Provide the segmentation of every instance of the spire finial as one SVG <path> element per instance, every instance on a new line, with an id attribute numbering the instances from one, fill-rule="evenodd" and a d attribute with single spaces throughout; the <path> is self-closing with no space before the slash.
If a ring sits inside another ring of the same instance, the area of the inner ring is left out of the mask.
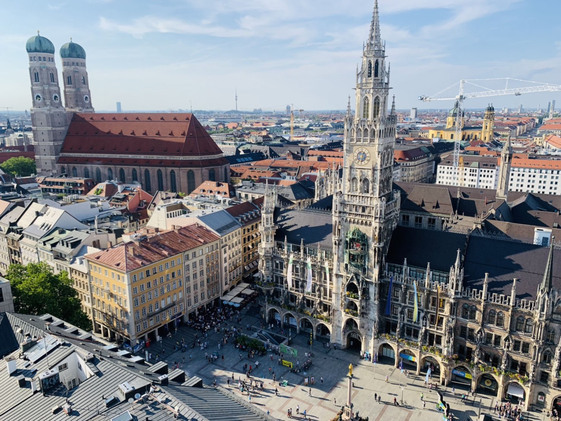
<path id="1" fill-rule="evenodd" d="M 383 45 L 381 39 L 379 17 L 378 0 L 375 0 L 373 14 L 371 23 L 369 40 L 369 44 L 373 45 L 377 49 L 382 49 Z"/>
<path id="2" fill-rule="evenodd" d="M 72 42 L 72 37 L 70 37 L 70 42 Z"/>
<path id="3" fill-rule="evenodd" d="M 391 114 L 394 115 L 395 113 L 395 95 L 393 95 L 392 99 Z"/>
<path id="4" fill-rule="evenodd" d="M 348 98 L 347 111 L 347 115 L 351 115 L 351 98 L 349 94 Z"/>
<path id="5" fill-rule="evenodd" d="M 39 37 L 40 33 L 40 30 L 37 30 L 37 34 Z"/>

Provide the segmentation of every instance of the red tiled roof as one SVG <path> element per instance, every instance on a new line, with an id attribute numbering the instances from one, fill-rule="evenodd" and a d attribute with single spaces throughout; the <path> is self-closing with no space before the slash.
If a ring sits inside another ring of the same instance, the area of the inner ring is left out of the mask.
<path id="1" fill-rule="evenodd" d="M 192 114 L 166 113 L 75 113 L 73 117 L 66 135 L 61 152 L 62 162 L 67 162 L 68 154 L 88 154 L 101 161 L 101 156 L 122 155 L 131 155 L 138 156 L 141 161 L 152 155 L 187 157 L 210 157 L 214 159 L 221 158 L 222 152 L 200 123 Z M 134 166 L 133 159 L 118 159 L 119 163 L 124 160 Z M 207 160 L 204 165 L 209 165 Z"/>
<path id="2" fill-rule="evenodd" d="M 193 224 L 173 231 L 169 231 L 148 237 L 137 242 L 133 241 L 125 243 L 115 247 L 91 254 L 85 256 L 89 261 L 116 269 L 123 272 L 129 272 L 195 248 L 218 240 L 219 236 L 215 234 L 211 231 L 198 224 Z"/>
<path id="3" fill-rule="evenodd" d="M 545 142 L 556 148 L 561 148 L 561 136 L 551 135 L 545 139 Z"/>

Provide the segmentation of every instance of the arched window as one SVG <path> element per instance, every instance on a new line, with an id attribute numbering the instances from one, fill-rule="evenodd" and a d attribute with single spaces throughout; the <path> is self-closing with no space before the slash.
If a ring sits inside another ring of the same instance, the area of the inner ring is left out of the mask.
<path id="1" fill-rule="evenodd" d="M 144 172 L 144 186 L 146 191 L 151 192 L 151 175 L 149 170 L 147 168 Z"/>
<path id="2" fill-rule="evenodd" d="M 225 167 L 224 170 L 224 177 L 223 181 L 227 183 L 229 180 L 229 171 L 228 167 Z"/>
<path id="3" fill-rule="evenodd" d="M 195 176 L 193 170 L 189 170 L 187 173 L 187 194 L 190 194 L 195 188 Z"/>
<path id="4" fill-rule="evenodd" d="M 95 171 L 95 180 L 98 184 L 99 183 L 102 181 L 101 176 L 101 171 L 99 167 L 97 167 Z"/>
<path id="5" fill-rule="evenodd" d="M 555 330 L 551 329 L 550 328 L 547 332 L 546 337 L 546 342 L 551 343 L 555 343 Z"/>
<path id="6" fill-rule="evenodd" d="M 493 326 L 496 322 L 496 311 L 493 309 L 491 309 L 488 313 L 488 320 L 487 320 L 489 324 L 493 324 Z"/>
<path id="7" fill-rule="evenodd" d="M 72 78 L 71 76 L 67 76 L 67 85 L 72 85 Z"/>
<path id="8" fill-rule="evenodd" d="M 50 81 L 51 83 L 55 83 L 55 80 L 54 73 L 51 72 L 50 75 Z"/>
<path id="9" fill-rule="evenodd" d="M 159 168 L 157 171 L 157 180 L 158 190 L 162 191 L 163 189 L 164 191 L 163 174 L 162 172 Z"/>
<path id="10" fill-rule="evenodd" d="M 216 181 L 215 169 L 214 171 L 214 169 L 210 169 L 208 175 L 209 173 L 209 180 L 212 181 Z"/>
<path id="11" fill-rule="evenodd" d="M 113 178 L 113 172 L 111 168 L 108 168 L 107 172 L 107 176 L 108 180 L 113 180 L 114 176 Z"/>
<path id="12" fill-rule="evenodd" d="M 370 188 L 370 184 L 368 179 L 366 178 L 365 177 L 362 181 L 362 193 L 369 193 Z"/>
<path id="13" fill-rule="evenodd" d="M 533 330 L 533 323 L 532 319 L 526 319 L 524 331 L 525 333 L 529 333 L 531 334 Z"/>
<path id="14" fill-rule="evenodd" d="M 497 313 L 496 326 L 501 327 L 505 326 L 504 325 L 504 314 L 503 312 L 499 312 Z"/>
<path id="15" fill-rule="evenodd" d="M 172 192 L 177 192 L 176 177 L 175 172 L 176 171 L 172 170 L 170 172 L 170 188 Z"/>
<path id="16" fill-rule="evenodd" d="M 550 364 L 552 359 L 552 356 L 550 352 L 549 351 L 545 351 L 542 356 L 542 362 L 546 364 Z"/>
<path id="17" fill-rule="evenodd" d="M 78 168 L 74 167 L 72 169 L 72 175 L 73 177 L 77 177 L 78 175 L 77 169 Z"/>
<path id="18" fill-rule="evenodd" d="M 524 317 L 520 316 L 516 319 L 516 329 L 514 330 L 522 332 L 524 329 L 524 321 L 525 323 Z"/>
<path id="19" fill-rule="evenodd" d="M 119 173 L 119 181 L 124 182 L 125 182 L 125 172 L 123 168 L 120 168 Z"/>
<path id="20" fill-rule="evenodd" d="M 363 118 L 367 119 L 369 115 L 369 101 L 368 97 L 365 97 L 363 101 Z"/>
<path id="21" fill-rule="evenodd" d="M 90 177 L 90 173 L 88 168 L 85 168 L 84 171 L 84 176 L 85 178 L 89 178 Z"/>
<path id="22" fill-rule="evenodd" d="M 66 167 L 64 166 L 61 167 L 61 172 L 63 175 L 67 173 Z"/>
<path id="23" fill-rule="evenodd" d="M 351 183 L 351 192 L 356 192 L 358 187 L 358 182 L 356 178 L 352 178 Z"/>
<path id="24" fill-rule="evenodd" d="M 86 84 L 86 80 L 85 76 L 82 76 L 82 84 L 85 85 Z"/>
<path id="25" fill-rule="evenodd" d="M 39 73 L 38 72 L 34 72 L 34 82 L 38 83 L 40 81 L 39 77 Z"/>
<path id="26" fill-rule="evenodd" d="M 370 60 L 368 63 L 368 72 L 367 74 L 369 78 L 372 77 L 372 63 Z"/>
<path id="27" fill-rule="evenodd" d="M 469 319 L 469 313 L 470 309 L 468 304 L 466 303 L 464 303 L 462 307 L 461 316 L 464 319 Z"/>
<path id="28" fill-rule="evenodd" d="M 475 320 L 476 318 L 476 308 L 475 306 L 471 306 L 470 308 L 469 317 L 470 320 Z"/>
<path id="29" fill-rule="evenodd" d="M 132 181 L 134 182 L 138 181 L 138 176 L 137 171 L 134 167 L 132 170 Z"/>
<path id="30" fill-rule="evenodd" d="M 378 118 L 380 113 L 380 101 L 379 97 L 377 97 L 374 99 L 373 112 L 373 116 L 374 118 Z"/>
<path id="31" fill-rule="evenodd" d="M 378 78 L 379 76 L 379 63 L 377 59 L 374 66 L 374 77 Z"/>

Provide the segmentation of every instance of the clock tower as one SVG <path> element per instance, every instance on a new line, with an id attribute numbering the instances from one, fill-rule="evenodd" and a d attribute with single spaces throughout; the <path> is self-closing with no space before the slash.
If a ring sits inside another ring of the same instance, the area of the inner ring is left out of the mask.
<path id="1" fill-rule="evenodd" d="M 376 0 L 368 39 L 363 48 L 362 62 L 356 76 L 355 116 L 351 112 L 350 100 L 345 121 L 344 144 L 344 165 L 341 185 L 334 197 L 333 213 L 334 281 L 333 308 L 333 325 L 332 340 L 345 346 L 360 347 L 363 352 L 373 352 L 374 342 L 377 333 L 379 277 L 383 274 L 383 265 L 393 230 L 397 224 L 400 206 L 398 193 L 392 190 L 392 177 L 396 121 L 395 106 L 393 102 L 389 112 L 390 69 L 386 63 L 385 44 L 381 39 L 378 9 L 378 1 Z"/>

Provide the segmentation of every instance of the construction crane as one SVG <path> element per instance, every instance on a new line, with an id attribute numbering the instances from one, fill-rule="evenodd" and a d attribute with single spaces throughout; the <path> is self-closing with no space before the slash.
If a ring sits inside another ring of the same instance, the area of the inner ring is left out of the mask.
<path id="1" fill-rule="evenodd" d="M 294 113 L 295 111 L 299 112 L 303 112 L 304 111 L 303 109 L 299 109 L 295 110 L 293 106 L 291 106 L 290 119 L 290 141 L 292 142 L 294 138 Z"/>
<path id="2" fill-rule="evenodd" d="M 459 81 L 459 88 L 458 95 L 454 97 L 440 97 L 439 95 L 444 92 L 457 85 L 457 83 L 441 91 L 432 97 L 423 95 L 419 96 L 419 100 L 426 102 L 437 101 L 445 101 L 456 100 L 456 114 L 455 123 L 453 165 L 455 170 L 459 172 L 459 162 L 462 136 L 463 106 L 463 100 L 470 98 L 480 98 L 497 96 L 512 95 L 519 96 L 526 93 L 553 92 L 561 91 L 561 85 L 550 84 L 511 78 L 492 78 L 488 79 L 474 79 L 468 80 L 464 79 Z M 485 81 L 501 82 L 504 81 L 504 88 L 500 89 L 494 89 L 486 87 L 480 83 Z M 516 82 L 529 84 L 532 86 L 516 87 L 510 87 L 511 82 Z M 473 92 L 465 92 L 466 84 L 482 90 Z"/>

